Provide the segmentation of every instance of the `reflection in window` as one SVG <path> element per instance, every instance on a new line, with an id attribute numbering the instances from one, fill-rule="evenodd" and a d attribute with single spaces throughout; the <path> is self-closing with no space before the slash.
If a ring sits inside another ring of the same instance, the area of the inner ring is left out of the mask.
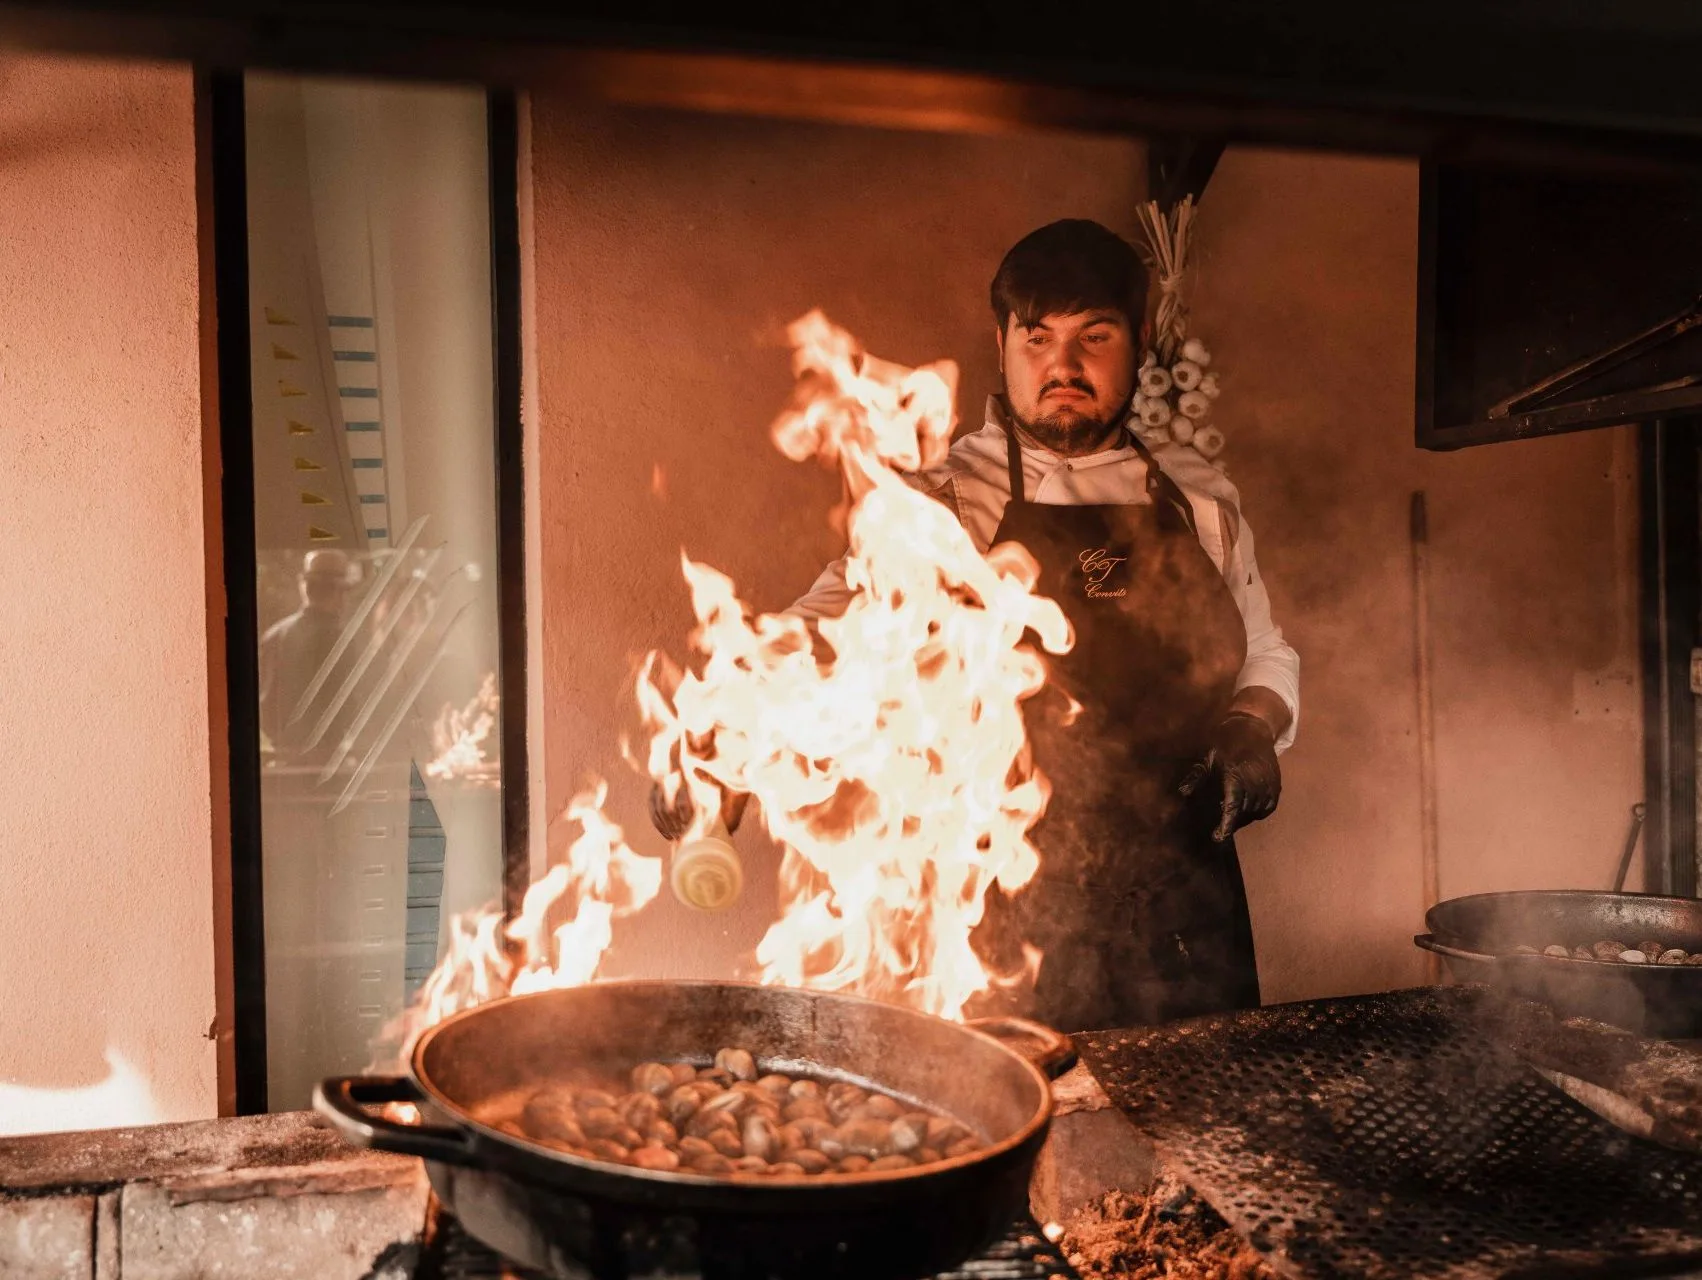
<path id="1" fill-rule="evenodd" d="M 252 75 L 246 81 L 250 286 L 260 686 L 268 1078 L 272 1109 L 303 1107 L 319 1077 L 368 1065 L 374 1039 L 433 966 L 450 915 L 495 899 L 501 880 L 498 642 L 488 159 L 484 94 L 475 90 Z"/>

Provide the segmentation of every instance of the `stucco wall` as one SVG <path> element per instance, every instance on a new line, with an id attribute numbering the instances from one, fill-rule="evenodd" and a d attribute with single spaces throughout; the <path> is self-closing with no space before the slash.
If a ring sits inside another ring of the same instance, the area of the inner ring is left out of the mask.
<path id="1" fill-rule="evenodd" d="M 198 1118 L 216 1112 L 214 1015 L 207 651 L 192 80 L 188 69 L 8 56 L 0 64 L 0 508 L 0 601 L 0 746 L 6 811 L 0 821 L 0 1132 Z"/>
<path id="2" fill-rule="evenodd" d="M 645 650 L 661 644 L 682 657 L 691 619 L 678 563 L 680 549 L 732 575 L 757 607 L 784 608 L 843 547 L 825 518 L 840 494 L 831 472 L 788 462 L 770 444 L 766 428 L 792 388 L 783 325 L 816 305 L 866 340 L 876 354 L 911 363 L 949 355 L 962 363 L 963 410 L 975 417 L 997 374 L 986 288 L 1001 255 L 1021 234 L 1057 217 L 1086 214 L 1128 231 L 1144 182 L 1144 151 L 1135 143 L 1061 136 L 967 137 L 637 111 L 595 112 L 541 95 L 532 102 L 534 253 L 538 395 L 544 724 L 545 802 L 553 817 L 589 772 L 613 782 L 610 807 L 643 852 L 663 851 L 643 815 L 643 790 L 618 755 L 618 733 L 637 726 L 629 680 Z M 690 912 L 664 893 L 649 911 L 617 928 L 614 971 L 716 975 L 747 957 L 773 913 L 773 857 L 756 830 L 744 829 L 748 889 L 739 910 L 715 917 Z M 554 852 L 573 834 L 557 823 L 549 839 Z"/>
<path id="3" fill-rule="evenodd" d="M 1195 330 L 1213 348 L 1225 390 L 1218 409 L 1277 615 L 1304 660 L 1300 742 L 1286 760 L 1283 809 L 1240 839 L 1267 1001 L 1369 990 L 1421 981 L 1423 970 L 1409 937 L 1423 927 L 1409 497 L 1423 489 L 1429 503 L 1440 885 L 1443 897 L 1513 887 L 1608 887 L 1642 778 L 1636 647 L 1634 454 L 1626 431 L 1605 431 L 1435 455 L 1412 447 L 1417 207 L 1417 167 L 1403 162 L 1231 149 L 1203 199 Z"/>

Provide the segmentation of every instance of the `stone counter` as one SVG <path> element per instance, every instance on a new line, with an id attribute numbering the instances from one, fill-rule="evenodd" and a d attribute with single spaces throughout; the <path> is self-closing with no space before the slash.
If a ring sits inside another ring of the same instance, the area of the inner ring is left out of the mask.
<path id="1" fill-rule="evenodd" d="M 413 1274 L 429 1191 L 418 1160 L 352 1148 L 311 1111 L 254 1117 L 0 1139 L 0 1275 L 12 1280 L 243 1280 L 262 1276 L 290 1280 L 404 1280 Z"/>

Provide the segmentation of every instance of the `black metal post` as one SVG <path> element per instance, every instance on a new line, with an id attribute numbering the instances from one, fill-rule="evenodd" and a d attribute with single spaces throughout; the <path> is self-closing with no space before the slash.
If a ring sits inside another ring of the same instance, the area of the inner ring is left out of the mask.
<path id="1" fill-rule="evenodd" d="M 1696 891 L 1697 812 L 1696 698 L 1692 691 L 1692 655 L 1702 640 L 1702 530 L 1699 520 L 1699 455 L 1694 421 L 1661 420 L 1639 428 L 1641 629 L 1647 818 L 1644 878 L 1648 891 L 1694 895 Z"/>
<path id="2" fill-rule="evenodd" d="M 530 824 L 527 743 L 527 634 L 523 433 L 521 413 L 522 365 L 518 104 L 514 92 L 492 90 L 487 96 L 495 406 L 496 488 L 498 578 L 504 908 L 511 915 L 517 912 L 530 879 Z"/>
<path id="3" fill-rule="evenodd" d="M 223 547 L 231 841 L 231 914 L 234 1003 L 235 1104 L 238 1115 L 259 1114 L 268 1110 L 268 1094 L 258 672 L 257 585 L 249 297 L 246 149 L 243 75 L 239 72 L 212 72 L 203 77 L 211 108 L 212 227 L 215 293 Z"/>

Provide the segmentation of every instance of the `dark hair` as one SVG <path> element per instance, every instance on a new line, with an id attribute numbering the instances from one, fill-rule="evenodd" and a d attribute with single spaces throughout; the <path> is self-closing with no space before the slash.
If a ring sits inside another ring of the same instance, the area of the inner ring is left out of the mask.
<path id="1" fill-rule="evenodd" d="M 1148 274 L 1133 246 L 1100 223 L 1085 219 L 1065 219 L 1048 224 L 1028 234 L 1007 252 L 993 280 L 990 293 L 993 312 L 1003 333 L 1013 315 L 1022 327 L 1033 327 L 1046 315 L 1104 309 L 1120 311 L 1137 330 L 1145 316 Z"/>

